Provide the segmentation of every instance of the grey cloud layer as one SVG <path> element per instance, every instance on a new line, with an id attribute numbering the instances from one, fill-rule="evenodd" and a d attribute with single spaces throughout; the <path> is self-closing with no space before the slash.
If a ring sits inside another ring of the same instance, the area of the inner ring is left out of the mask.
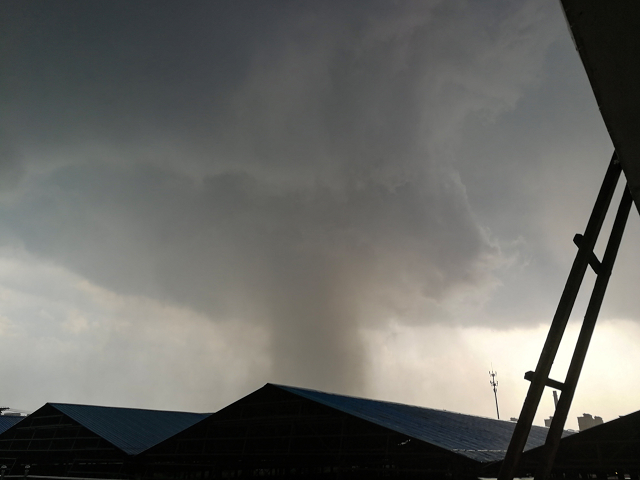
<path id="1" fill-rule="evenodd" d="M 198 187 L 192 181 L 151 168 L 124 170 L 108 167 L 86 166 L 62 168 L 32 186 L 14 208 L 4 208 L 2 223 L 23 240 L 28 250 L 55 260 L 113 290 L 127 294 L 143 294 L 189 306 L 218 319 L 241 319 L 270 324 L 277 372 L 300 367 L 318 377 L 326 370 L 349 372 L 349 366 L 360 365 L 357 329 L 363 323 L 376 325 L 387 317 L 413 313 L 402 300 L 414 295 L 436 303 L 459 284 L 474 284 L 488 276 L 480 262 L 483 256 L 495 254 L 484 242 L 455 186 L 437 194 L 421 192 L 418 184 L 409 183 L 391 190 L 373 184 L 342 192 L 339 199 L 328 188 L 298 193 L 264 191 L 254 178 L 228 174 L 208 178 Z M 347 379 L 353 386 L 363 373 L 356 370 Z"/>
<path id="2" fill-rule="evenodd" d="M 451 321 L 445 302 L 463 291 L 484 291 L 496 282 L 491 272 L 505 261 L 474 218 L 464 187 L 450 159 L 451 146 L 470 112 L 491 119 L 515 106 L 524 89 L 534 84 L 559 22 L 544 27 L 556 10 L 548 5 L 472 5 L 465 2 L 325 4 L 138 4 L 72 2 L 59 9 L 46 2 L 30 8 L 11 2 L 5 7 L 19 18 L 6 33 L 13 46 L 4 52 L 13 68 L 1 80 L 7 92 L 0 125 L 17 153 L 6 156 L 6 166 L 18 159 L 26 176 L 0 210 L 0 224 L 31 252 L 61 264 L 116 292 L 151 296 L 203 312 L 214 320 L 239 319 L 269 326 L 273 373 L 285 381 L 355 392 L 362 390 L 367 366 L 359 329 L 379 326 L 391 318 L 406 322 Z"/>

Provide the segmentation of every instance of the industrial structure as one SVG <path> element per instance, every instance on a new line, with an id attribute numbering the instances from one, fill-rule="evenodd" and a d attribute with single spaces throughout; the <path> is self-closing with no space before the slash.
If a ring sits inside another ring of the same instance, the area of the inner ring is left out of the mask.
<path id="1" fill-rule="evenodd" d="M 515 424 L 512 422 L 408 405 L 340 395 L 287 386 L 268 384 L 215 413 L 203 414 L 65 404 L 47 404 L 27 417 L 8 417 L 7 428 L 0 433 L 0 475 L 6 477 L 54 477 L 155 480 L 170 479 L 277 478 L 359 479 L 384 477 L 434 479 L 469 479 L 496 477 L 502 467 Z M 640 411 L 577 433 L 563 432 L 551 475 L 557 478 L 640 478 Z M 516 473 L 518 477 L 532 476 L 544 454 L 544 443 L 549 429 L 533 425 Z"/>
<path id="2" fill-rule="evenodd" d="M 554 478 L 580 479 L 593 478 L 601 478 L 636 479 L 640 478 L 640 412 L 636 412 L 596 426 L 576 434 L 564 438 L 560 441 L 554 464 L 550 474 Z M 518 474 L 525 472 L 530 474 L 535 472 L 544 452 L 543 446 L 524 452 Z"/>
<path id="3" fill-rule="evenodd" d="M 13 425 L 0 434 L 0 462 L 2 475 L 29 475 L 123 478 L 129 478 L 132 474 L 130 461 L 136 455 L 206 417 L 204 414 L 64 404 L 48 403 L 27 417 L 6 417 L 14 419 Z"/>
<path id="4" fill-rule="evenodd" d="M 451 412 L 332 394 L 298 388 L 269 384 L 144 453 L 145 477 L 153 478 L 173 472 L 173 478 L 197 475 L 213 478 L 251 477 L 257 476 L 317 478 L 374 478 L 392 476 L 403 478 L 476 478 L 483 464 L 502 459 L 514 427 L 513 423 Z M 532 448 L 542 443 L 547 429 L 537 427 L 532 430 L 528 444 Z"/>
<path id="5" fill-rule="evenodd" d="M 93 478 L 179 479 L 184 478 L 251 478 L 255 477 L 288 478 L 374 478 L 392 476 L 400 478 L 476 478 L 485 466 L 494 464 L 502 459 L 514 428 L 511 422 L 393 403 L 332 394 L 299 388 L 268 384 L 212 415 L 61 404 L 47 404 L 0 435 L 0 461 L 5 467 L 3 474 Z M 544 427 L 533 427 L 527 446 L 531 449 L 542 444 L 547 433 Z"/>
<path id="6" fill-rule="evenodd" d="M 545 387 L 549 386 L 561 392 L 545 443 L 537 457 L 536 480 L 544 480 L 552 475 L 555 457 L 560 450 L 560 440 L 611 274 L 632 203 L 640 210 L 640 138 L 637 134 L 640 123 L 640 96 L 637 91 L 640 80 L 640 38 L 637 34 L 640 23 L 640 5 L 633 1 L 603 2 L 595 0 L 562 0 L 562 5 L 571 33 L 592 87 L 594 94 L 615 149 L 584 234 L 578 234 L 573 238 L 578 250 L 546 339 L 535 371 L 527 372 L 524 377 L 531 382 L 520 416 L 499 475 L 499 480 L 512 480 L 523 468 L 520 463 L 530 429 Z M 590 267 L 597 277 L 571 361 L 564 382 L 550 379 L 549 374 L 586 271 Z M 602 260 L 596 257 L 594 249 L 620 176 L 624 172 L 626 184 Z"/>

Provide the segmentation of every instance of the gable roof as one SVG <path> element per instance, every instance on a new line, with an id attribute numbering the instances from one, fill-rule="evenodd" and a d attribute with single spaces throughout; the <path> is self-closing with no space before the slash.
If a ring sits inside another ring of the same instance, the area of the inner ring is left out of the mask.
<path id="1" fill-rule="evenodd" d="M 4 415 L 0 415 L 0 433 L 4 432 L 17 423 L 26 417 L 22 416 Z"/>
<path id="2" fill-rule="evenodd" d="M 515 426 L 514 422 L 493 419 L 440 410 L 334 394 L 294 387 L 279 385 L 271 385 L 275 387 L 392 430 L 405 434 L 414 438 L 460 454 L 477 461 L 484 462 L 496 461 L 504 458 Z M 548 428 L 533 426 L 526 445 L 527 450 L 544 444 Z"/>
<path id="3" fill-rule="evenodd" d="M 49 403 L 49 405 L 77 422 L 81 425 L 109 442 L 129 455 L 135 455 L 180 432 L 210 415 L 195 413 L 151 410 L 56 403 Z"/>

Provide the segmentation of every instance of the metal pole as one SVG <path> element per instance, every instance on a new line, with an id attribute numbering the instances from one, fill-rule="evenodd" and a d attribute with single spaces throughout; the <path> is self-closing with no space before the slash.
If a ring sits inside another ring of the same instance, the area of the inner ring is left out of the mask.
<path id="1" fill-rule="evenodd" d="M 534 417 L 570 315 L 578 293 L 599 233 L 620 175 L 621 169 L 616 153 L 614 152 L 586 228 L 585 233 L 575 258 L 561 297 L 533 377 L 520 415 L 499 474 L 498 480 L 513 480 L 533 422 Z"/>
<path id="2" fill-rule="evenodd" d="M 498 382 L 494 380 L 497 375 L 497 373 L 493 371 L 490 371 L 489 374 L 491 378 L 490 383 L 490 384 L 493 388 L 493 389 L 495 400 L 497 415 L 497 419 L 500 419 L 499 414 L 498 402 L 497 395 L 497 390 Z"/>
<path id="3" fill-rule="evenodd" d="M 626 187 L 616 216 L 602 262 L 602 267 L 596 281 L 585 315 L 583 323 L 555 413 L 549 429 L 539 465 L 535 476 L 535 480 L 543 480 L 547 478 L 552 468 L 564 427 L 591 339 L 608 284 L 611 273 L 625 228 L 632 203 L 632 197 L 628 187 Z"/>

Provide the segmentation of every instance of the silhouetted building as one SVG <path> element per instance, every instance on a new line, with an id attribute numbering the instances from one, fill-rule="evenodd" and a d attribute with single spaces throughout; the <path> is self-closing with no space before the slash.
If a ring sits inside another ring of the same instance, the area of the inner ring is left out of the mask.
<path id="1" fill-rule="evenodd" d="M 598 416 L 593 417 L 589 413 L 584 413 L 582 417 L 577 418 L 578 421 L 579 431 L 583 431 L 593 427 L 599 425 L 603 424 L 603 419 Z"/>
<path id="2" fill-rule="evenodd" d="M 555 479 L 597 479 L 615 478 L 622 479 L 627 478 L 636 479 L 640 477 L 640 411 L 633 413 L 574 434 L 564 437 L 560 441 L 551 477 Z M 535 448 L 523 453 L 518 473 L 520 477 L 532 476 L 535 472 L 542 453 L 542 448 Z M 493 470 L 494 475 L 499 468 L 500 463 Z"/>
<path id="3" fill-rule="evenodd" d="M 255 477 L 288 478 L 366 479 L 392 476 L 399 478 L 477 478 L 483 464 L 503 459 L 515 425 L 511 422 L 419 407 L 332 394 L 298 388 L 269 384 L 138 456 L 139 476 L 143 478 L 251 478 Z M 532 427 L 527 449 L 543 443 L 547 430 L 541 427 Z"/>
<path id="4" fill-rule="evenodd" d="M 194 424 L 207 416 L 206 414 L 64 404 L 51 403 L 44 406 L 27 417 L 0 417 L 4 421 L 13 420 L 14 424 L 0 435 L 0 463 L 7 466 L 6 475 L 23 475 L 27 464 L 31 475 L 79 476 L 113 478 L 126 478 L 129 474 L 133 457 L 139 453 Z"/>
<path id="5" fill-rule="evenodd" d="M 271 478 L 367 479 L 383 477 L 464 480 L 482 476 L 503 459 L 515 426 L 513 422 L 393 403 L 345 396 L 292 387 L 269 384 L 213 414 L 199 414 L 63 404 L 47 404 L 27 417 L 6 417 L 17 423 L 0 434 L 0 465 L 7 465 L 6 475 L 25 475 L 25 467 L 29 464 L 29 475 L 138 480 L 248 478 L 267 476 Z M 548 429 L 533 426 L 526 450 L 543 445 Z"/>

